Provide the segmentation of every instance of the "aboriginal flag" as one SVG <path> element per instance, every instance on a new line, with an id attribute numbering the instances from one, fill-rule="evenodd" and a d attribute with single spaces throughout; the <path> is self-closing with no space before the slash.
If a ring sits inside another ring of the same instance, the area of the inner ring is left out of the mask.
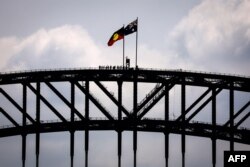
<path id="1" fill-rule="evenodd" d="M 124 32 L 124 27 L 121 28 L 115 32 L 113 34 L 111 37 L 108 42 L 108 46 L 112 46 L 114 42 L 119 41 L 117 40 L 123 39 L 125 34 L 124 35 L 125 30 Z"/>

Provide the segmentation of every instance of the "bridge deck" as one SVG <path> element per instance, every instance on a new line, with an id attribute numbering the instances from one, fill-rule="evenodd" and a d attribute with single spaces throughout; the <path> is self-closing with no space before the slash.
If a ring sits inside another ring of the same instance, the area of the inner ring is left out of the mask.
<path id="1" fill-rule="evenodd" d="M 76 120 L 73 122 L 69 122 L 66 124 L 58 120 L 43 121 L 39 124 L 35 124 L 30 123 L 24 127 L 3 126 L 0 130 L 0 137 L 4 137 L 11 136 L 26 134 L 34 134 L 38 132 L 41 133 L 48 133 L 62 131 L 68 131 L 72 130 L 77 131 L 86 130 L 86 129 L 95 131 L 102 130 L 118 130 L 118 124 L 121 131 L 133 131 L 134 127 L 133 122 L 129 120 L 125 120 L 117 121 L 119 120 L 111 121 L 106 119 L 100 118 L 95 118 L 97 119 L 92 119 L 88 121 L 88 123 L 80 120 Z M 168 133 L 181 134 L 182 132 L 183 124 L 179 122 L 172 120 L 167 122 L 163 120 L 159 119 L 146 119 L 138 121 L 136 129 L 139 131 L 150 132 L 157 132 Z M 213 128 L 211 124 L 199 122 L 195 121 L 190 123 L 185 124 L 185 134 L 192 136 L 206 137 L 210 138 L 212 136 L 212 132 Z M 250 130 L 245 128 L 235 129 L 234 136 L 234 141 L 245 144 L 250 144 Z M 230 141 L 230 128 L 222 125 L 216 125 L 216 138 L 218 139 Z"/>

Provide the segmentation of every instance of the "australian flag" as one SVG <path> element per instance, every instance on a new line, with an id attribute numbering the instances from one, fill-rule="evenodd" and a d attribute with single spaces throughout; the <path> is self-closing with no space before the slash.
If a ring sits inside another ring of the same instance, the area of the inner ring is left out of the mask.
<path id="1" fill-rule="evenodd" d="M 124 35 L 128 35 L 137 31 L 137 18 L 136 20 L 127 25 L 124 30 Z"/>

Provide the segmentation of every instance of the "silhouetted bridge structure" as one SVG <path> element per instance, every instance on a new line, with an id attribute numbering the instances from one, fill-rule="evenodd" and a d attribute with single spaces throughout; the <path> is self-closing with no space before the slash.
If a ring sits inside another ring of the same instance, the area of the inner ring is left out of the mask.
<path id="1" fill-rule="evenodd" d="M 0 137 L 22 135 L 22 160 L 23 166 L 25 166 L 26 154 L 26 138 L 28 134 L 36 134 L 36 166 L 39 167 L 40 137 L 41 133 L 64 131 L 70 131 L 70 146 L 71 166 L 74 167 L 74 143 L 75 131 L 85 131 L 85 166 L 88 167 L 89 131 L 98 130 L 113 130 L 117 132 L 118 140 L 118 166 L 121 167 L 122 145 L 122 131 L 133 131 L 133 137 L 134 167 L 136 167 L 137 139 L 137 131 L 158 132 L 164 133 L 165 139 L 165 152 L 166 166 L 168 166 L 169 148 L 169 133 L 181 134 L 182 166 L 185 166 L 186 135 L 211 138 L 212 153 L 212 161 L 211 166 L 216 166 L 216 139 L 226 140 L 230 142 L 230 150 L 234 150 L 234 142 L 236 142 L 250 145 L 250 132 L 249 127 L 240 127 L 249 118 L 250 113 L 248 108 L 250 104 L 250 98 L 240 109 L 236 111 L 234 106 L 235 100 L 235 91 L 250 92 L 250 78 L 245 76 L 237 76 L 177 70 L 164 70 L 133 68 L 112 67 L 107 66 L 98 68 L 78 69 L 45 70 L 37 71 L 0 73 L 0 95 L 21 113 L 22 117 L 20 123 L 10 114 L 8 106 L 0 106 L 1 115 L 8 119 L 12 125 L 10 126 L 2 126 L 0 130 Z M 223 90 L 228 90 L 229 108 L 229 119 L 223 124 L 217 124 L 217 96 Z M 175 85 L 179 85 L 181 92 L 180 104 L 181 114 L 174 119 L 170 119 L 169 92 Z M 44 96 L 42 86 L 50 89 L 70 110 L 70 118 L 65 118 L 52 102 Z M 117 113 L 115 108 L 110 112 L 104 106 L 90 90 L 90 84 L 95 84 L 117 107 Z M 190 106 L 186 105 L 186 86 L 202 87 L 206 89 Z M 132 111 L 123 105 L 123 83 L 127 82 L 132 83 L 134 91 L 125 93 L 131 93 L 131 100 L 133 103 Z M 159 119 L 144 117 L 161 99 L 164 99 L 164 118 Z M 205 123 L 198 121 L 192 119 L 201 112 L 208 104 L 211 104 L 211 123 Z M 148 91 L 146 97 L 138 102 L 138 83 L 151 83 L 156 85 L 152 90 Z M 41 102 L 45 105 L 57 116 L 58 120 L 54 121 L 46 120 L 41 120 Z M 27 91 L 32 91 L 35 96 L 35 116 L 31 116 L 27 111 Z M 21 94 L 21 105 L 16 100 L 14 96 L 4 89 L 6 85 L 8 86 L 17 85 L 21 86 L 21 92 L 15 92 Z M 70 84 L 70 98 L 66 98 L 53 84 L 58 82 Z M 76 89 L 84 95 L 84 108 L 80 112 L 75 105 Z M 96 106 L 105 117 L 101 118 L 96 118 L 90 117 L 90 112 L 89 103 L 90 101 Z M 117 97 L 102 84 L 105 82 L 110 82 L 117 83 Z"/>

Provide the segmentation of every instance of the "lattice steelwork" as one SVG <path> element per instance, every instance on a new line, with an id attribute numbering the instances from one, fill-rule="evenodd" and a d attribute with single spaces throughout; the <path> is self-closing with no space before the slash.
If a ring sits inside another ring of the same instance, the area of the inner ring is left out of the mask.
<path id="1" fill-rule="evenodd" d="M 1 115 L 8 119 L 12 124 L 12 126 L 3 126 L 0 130 L 0 137 L 22 135 L 22 158 L 23 166 L 25 166 L 26 154 L 26 138 L 28 134 L 36 134 L 36 166 L 39 167 L 40 134 L 45 132 L 70 131 L 70 146 L 71 166 L 73 167 L 74 161 L 74 143 L 75 131 L 85 130 L 85 167 L 88 167 L 89 131 L 94 130 L 116 130 L 118 137 L 118 166 L 121 167 L 122 145 L 122 132 L 126 130 L 134 131 L 133 132 L 134 167 L 137 165 L 136 159 L 137 147 L 137 135 L 138 131 L 160 132 L 165 134 L 165 152 L 166 166 L 168 166 L 169 148 L 169 133 L 181 134 L 182 162 L 182 166 L 185 167 L 185 153 L 186 135 L 197 136 L 211 138 L 212 142 L 212 166 L 216 166 L 216 140 L 219 139 L 230 141 L 230 150 L 234 150 L 234 142 L 250 144 L 250 132 L 249 127 L 239 128 L 250 116 L 249 108 L 250 100 L 236 112 L 234 107 L 235 99 L 234 91 L 250 92 L 250 78 L 242 76 L 234 76 L 218 74 L 192 72 L 179 70 L 164 70 L 123 68 L 119 67 L 100 67 L 97 69 L 76 69 L 33 71 L 9 73 L 0 73 L 0 92 L 1 96 L 10 102 L 22 115 L 22 124 L 15 120 L 8 111 L 6 106 L 0 106 Z M 216 121 L 217 117 L 216 106 L 218 102 L 216 97 L 223 90 L 229 90 L 229 118 L 223 125 L 219 125 Z M 180 85 L 181 89 L 181 114 L 173 120 L 169 118 L 169 91 L 176 85 Z M 70 119 L 65 118 L 61 113 L 42 93 L 41 84 L 46 85 L 70 110 Z M 97 98 L 95 94 L 90 91 L 90 84 L 94 84 L 118 107 L 116 118 L 112 112 L 107 110 Z M 187 108 L 186 101 L 186 86 L 202 87 L 207 89 Z M 156 119 L 146 118 L 145 115 L 164 97 L 164 106 L 165 119 Z M 210 124 L 192 121 L 195 116 L 208 104 L 212 104 L 212 116 Z M 133 109 L 129 110 L 123 103 L 122 98 L 123 84 L 127 82 L 133 83 L 133 91 L 130 98 L 133 102 Z M 14 100 L 15 98 L 4 89 L 5 84 L 9 86 L 13 84 L 22 86 L 22 105 L 20 105 Z M 55 122 L 47 122 L 41 119 L 41 102 L 45 105 L 58 117 L 59 121 Z M 142 101 L 138 101 L 138 83 L 153 83 L 157 85 L 150 91 Z M 27 92 L 29 89 L 35 96 L 35 116 L 29 115 L 27 111 Z M 75 94 L 77 88 L 85 96 L 84 111 L 78 111 L 75 105 Z M 70 101 L 52 84 L 56 83 L 70 83 Z M 90 117 L 89 101 L 90 101 L 105 115 L 105 119 L 94 119 Z M 113 82 L 117 83 L 118 93 L 117 99 L 103 84 L 103 82 Z M 241 115 L 240 119 L 235 120 Z M 79 119 L 75 119 L 76 115 Z"/>

